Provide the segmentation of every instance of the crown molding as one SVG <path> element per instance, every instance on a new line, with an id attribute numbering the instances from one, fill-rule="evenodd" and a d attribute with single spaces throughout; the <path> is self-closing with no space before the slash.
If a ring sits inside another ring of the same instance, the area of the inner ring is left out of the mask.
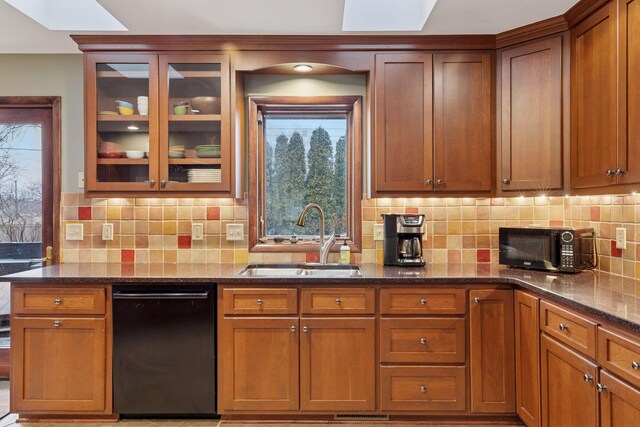
<path id="1" fill-rule="evenodd" d="M 568 24 L 563 15 L 540 21 L 510 30 L 500 33 L 496 35 L 496 48 L 500 49 L 539 38 L 563 32 L 569 29 Z"/>

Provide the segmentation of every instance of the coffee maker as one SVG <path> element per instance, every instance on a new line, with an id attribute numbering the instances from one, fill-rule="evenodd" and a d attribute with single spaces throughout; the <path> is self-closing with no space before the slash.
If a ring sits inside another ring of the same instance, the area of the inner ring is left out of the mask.
<path id="1" fill-rule="evenodd" d="M 425 264 L 422 254 L 422 237 L 424 233 L 424 215 L 383 214 L 384 238 L 383 246 L 384 254 L 384 265 L 393 266 L 424 266 Z"/>

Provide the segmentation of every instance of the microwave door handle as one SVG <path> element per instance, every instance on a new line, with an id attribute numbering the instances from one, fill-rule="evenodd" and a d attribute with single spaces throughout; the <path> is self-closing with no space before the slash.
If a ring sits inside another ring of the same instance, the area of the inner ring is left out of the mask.
<path id="1" fill-rule="evenodd" d="M 551 234 L 552 240 L 550 250 L 550 254 L 551 262 L 553 267 L 558 268 L 560 264 L 560 263 L 557 256 L 558 252 L 559 238 L 559 233 L 555 232 Z"/>

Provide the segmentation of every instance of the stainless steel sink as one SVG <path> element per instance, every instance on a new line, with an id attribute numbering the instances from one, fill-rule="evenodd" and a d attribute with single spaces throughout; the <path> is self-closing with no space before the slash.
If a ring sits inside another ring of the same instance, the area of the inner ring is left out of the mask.
<path id="1" fill-rule="evenodd" d="M 362 276 L 362 272 L 359 267 L 355 266 L 327 265 L 292 265 L 286 264 L 284 265 L 250 265 L 241 270 L 239 274 L 244 276 L 263 277 L 306 277 L 310 278 L 315 277 L 340 278 L 357 277 Z"/>

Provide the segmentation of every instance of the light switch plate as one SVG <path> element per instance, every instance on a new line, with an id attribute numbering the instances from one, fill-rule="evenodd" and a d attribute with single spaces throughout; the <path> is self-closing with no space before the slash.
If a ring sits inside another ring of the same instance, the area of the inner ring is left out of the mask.
<path id="1" fill-rule="evenodd" d="M 66 241 L 67 240 L 83 240 L 83 224 L 77 224 L 71 223 L 66 225 L 65 234 Z"/>
<path id="2" fill-rule="evenodd" d="M 203 228 L 203 224 L 201 223 L 192 223 L 192 230 L 191 234 L 192 240 L 197 241 L 199 241 L 203 240 L 203 234 L 204 236 Z"/>
<path id="3" fill-rule="evenodd" d="M 226 241 L 243 241 L 244 229 L 243 224 L 227 224 L 226 233 Z"/>
<path id="4" fill-rule="evenodd" d="M 84 189 L 85 180 L 84 176 L 84 172 L 78 172 L 78 188 L 83 189 Z"/>
<path id="5" fill-rule="evenodd" d="M 374 224 L 373 239 L 375 241 L 382 241 L 384 238 L 384 225 L 382 224 Z"/>
<path id="6" fill-rule="evenodd" d="M 616 248 L 619 249 L 626 249 L 626 229 L 622 227 L 618 227 L 620 228 L 616 228 L 615 232 L 616 244 Z"/>
<path id="7" fill-rule="evenodd" d="M 111 223 L 103 223 L 102 226 L 102 240 L 105 241 L 112 241 L 114 237 L 114 231 L 113 224 Z"/>

